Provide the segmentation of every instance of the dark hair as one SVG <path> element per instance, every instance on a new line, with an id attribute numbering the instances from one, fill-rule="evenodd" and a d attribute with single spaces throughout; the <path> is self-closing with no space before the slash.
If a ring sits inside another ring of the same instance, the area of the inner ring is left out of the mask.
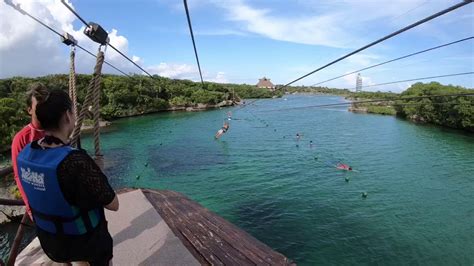
<path id="1" fill-rule="evenodd" d="M 46 100 L 48 96 L 49 92 L 48 88 L 43 84 L 38 82 L 31 85 L 30 84 L 29 91 L 28 89 L 26 96 L 27 96 L 26 103 L 27 101 L 27 106 L 30 107 L 32 106 L 32 99 L 33 97 L 38 101 L 36 102 L 40 103 Z"/>
<path id="2" fill-rule="evenodd" d="M 36 115 L 43 129 L 47 130 L 51 130 L 58 129 L 61 117 L 67 111 L 72 109 L 72 104 L 68 94 L 61 90 L 52 90 L 49 94 L 49 96 L 44 99 L 44 101 L 38 103 L 36 107 Z"/>

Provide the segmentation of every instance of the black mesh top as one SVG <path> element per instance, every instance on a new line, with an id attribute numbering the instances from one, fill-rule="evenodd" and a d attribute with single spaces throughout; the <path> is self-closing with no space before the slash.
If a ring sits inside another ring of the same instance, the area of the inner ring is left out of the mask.
<path id="1" fill-rule="evenodd" d="M 57 170 L 58 182 L 61 190 L 67 202 L 82 209 L 92 209 L 98 207 L 102 207 L 112 202 L 115 196 L 115 192 L 110 185 L 106 177 L 99 167 L 87 153 L 83 150 L 75 150 L 68 154 L 59 165 Z M 37 141 L 32 143 L 31 147 L 35 149 L 41 149 Z"/>

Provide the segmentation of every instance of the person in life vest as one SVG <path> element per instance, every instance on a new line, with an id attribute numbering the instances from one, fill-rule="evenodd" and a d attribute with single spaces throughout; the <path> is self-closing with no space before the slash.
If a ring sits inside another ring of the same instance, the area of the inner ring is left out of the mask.
<path id="1" fill-rule="evenodd" d="M 11 147 L 11 152 L 12 164 L 14 172 L 14 178 L 19 191 L 22 198 L 25 204 L 26 210 L 31 220 L 32 218 L 28 200 L 24 192 L 23 188 L 19 179 L 17 168 L 17 161 L 16 159 L 18 155 L 25 146 L 31 142 L 39 139 L 44 137 L 44 132 L 41 128 L 38 120 L 35 113 L 37 103 L 43 101 L 49 92 L 47 88 L 43 84 L 39 83 L 35 83 L 30 86 L 29 92 L 28 90 L 27 95 L 27 99 L 26 100 L 28 113 L 31 117 L 31 122 L 27 125 L 14 136 Z"/>
<path id="2" fill-rule="evenodd" d="M 227 132 L 229 128 L 229 123 L 225 122 L 224 123 L 223 127 L 219 130 L 218 131 L 215 136 L 216 139 L 220 138 L 223 134 Z"/>
<path id="3" fill-rule="evenodd" d="M 35 113 L 45 132 L 45 137 L 29 144 L 21 151 L 17 158 L 18 172 L 25 194 L 29 200 L 38 238 L 45 253 L 51 260 L 62 263 L 79 262 L 87 262 L 92 265 L 108 265 L 113 255 L 113 242 L 107 227 L 107 223 L 104 213 L 104 208 L 114 211 L 118 211 L 119 205 L 118 198 L 108 182 L 107 178 L 85 151 L 75 149 L 68 145 L 70 135 L 74 129 L 75 118 L 68 94 L 60 90 L 52 90 L 43 102 L 37 104 Z"/>

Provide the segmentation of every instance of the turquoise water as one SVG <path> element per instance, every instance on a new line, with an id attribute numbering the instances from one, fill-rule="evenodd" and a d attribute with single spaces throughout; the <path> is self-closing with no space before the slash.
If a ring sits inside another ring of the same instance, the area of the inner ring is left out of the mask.
<path id="1" fill-rule="evenodd" d="M 412 265 L 474 265 L 474 136 L 460 132 L 431 126 L 422 126 L 388 116 L 349 113 L 344 107 L 325 109 L 293 109 L 289 108 L 345 101 L 341 97 L 293 95 L 286 99 L 259 100 L 244 108 L 239 107 L 195 113 L 166 113 L 119 120 L 102 135 L 102 148 L 105 155 L 106 172 L 115 188 L 135 186 L 179 191 L 245 230 L 258 239 L 302 265 L 351 265 L 355 264 Z M 230 109 L 233 113 L 230 129 L 219 141 L 213 138 Z M 343 172 L 329 165 L 339 159 L 360 172 Z M 85 138 L 84 143 L 91 150 L 90 138 Z M 294 138 L 297 132 L 304 136 L 298 141 Z M 368 192 L 368 198 L 361 198 L 362 192 Z"/>

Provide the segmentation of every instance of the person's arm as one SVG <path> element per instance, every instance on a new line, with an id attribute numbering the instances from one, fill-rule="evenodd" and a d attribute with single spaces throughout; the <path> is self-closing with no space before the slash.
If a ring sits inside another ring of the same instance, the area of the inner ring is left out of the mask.
<path id="1" fill-rule="evenodd" d="M 100 207 L 104 207 L 110 210 L 117 211 L 119 207 L 118 199 L 114 191 L 110 185 L 107 178 L 99 167 L 87 153 L 83 151 L 72 151 L 61 163 L 58 168 L 58 178 L 61 188 L 66 199 L 70 204 L 78 206 L 80 208 L 88 209 Z"/>
<path id="2" fill-rule="evenodd" d="M 15 181 L 18 177 L 17 166 L 17 159 L 18 155 L 24 147 L 25 145 L 22 141 L 20 135 L 17 133 L 13 139 L 11 146 L 11 156 L 13 171 L 14 169 Z"/>
<path id="3" fill-rule="evenodd" d="M 118 211 L 119 207 L 119 201 L 117 196 L 115 194 L 115 196 L 111 203 L 108 204 L 104 206 L 107 209 L 113 211 Z"/>

